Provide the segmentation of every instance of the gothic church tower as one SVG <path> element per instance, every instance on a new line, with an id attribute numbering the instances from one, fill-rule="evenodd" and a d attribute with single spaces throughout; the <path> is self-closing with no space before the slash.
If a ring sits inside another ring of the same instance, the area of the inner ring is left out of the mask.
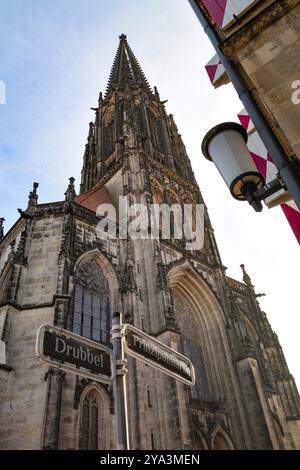
<path id="1" fill-rule="evenodd" d="M 45 366 L 35 356 L 35 336 L 41 323 L 50 323 L 110 346 L 111 317 L 114 311 L 121 310 L 126 321 L 189 357 L 195 366 L 196 384 L 192 388 L 128 356 L 127 387 L 129 415 L 130 445 L 132 449 L 292 449 L 300 447 L 300 400 L 294 380 L 290 373 L 277 337 L 259 306 L 252 282 L 243 265 L 244 283 L 226 277 L 206 207 L 204 217 L 204 243 L 202 249 L 186 250 L 185 240 L 169 239 L 100 239 L 96 230 L 99 219 L 96 213 L 99 205 L 109 203 L 118 208 L 119 196 L 127 196 L 129 203 L 141 203 L 149 207 L 152 203 L 179 204 L 204 204 L 182 140 L 172 116 L 168 114 L 156 88 L 152 91 L 125 37 L 121 35 L 105 96 L 100 95 L 94 122 L 90 123 L 81 176 L 80 194 L 76 195 L 73 177 L 66 191 L 64 200 L 53 203 L 38 204 L 37 183 L 30 194 L 27 209 L 19 210 L 20 218 L 4 237 L 1 222 L 0 263 L 0 449 L 116 449 L 115 399 L 112 387 Z"/>

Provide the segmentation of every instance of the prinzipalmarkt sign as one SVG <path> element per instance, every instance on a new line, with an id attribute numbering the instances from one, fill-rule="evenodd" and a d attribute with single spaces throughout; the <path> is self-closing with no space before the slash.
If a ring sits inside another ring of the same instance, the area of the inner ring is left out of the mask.
<path id="1" fill-rule="evenodd" d="M 59 368 L 65 371 L 101 382 L 110 383 L 113 379 L 113 357 L 111 349 L 101 344 L 63 329 L 50 325 L 42 325 L 37 332 L 36 351 L 37 356 L 43 361 L 53 367 Z"/>
<path id="2" fill-rule="evenodd" d="M 192 362 L 186 357 L 157 340 L 131 325 L 125 324 L 123 330 L 123 342 L 125 351 L 130 355 L 135 357 L 140 360 L 147 363 L 153 367 L 160 370 L 184 383 L 191 385 L 195 385 L 195 374 Z"/>

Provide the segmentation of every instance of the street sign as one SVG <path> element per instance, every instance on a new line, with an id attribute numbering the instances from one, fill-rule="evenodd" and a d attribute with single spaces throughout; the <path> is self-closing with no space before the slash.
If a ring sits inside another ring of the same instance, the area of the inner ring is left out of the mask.
<path id="1" fill-rule="evenodd" d="M 191 385 L 195 385 L 195 374 L 192 362 L 186 357 L 136 328 L 131 325 L 125 324 L 123 330 L 123 343 L 125 351 L 130 355 L 171 376 L 184 383 Z"/>
<path id="2" fill-rule="evenodd" d="M 114 377 L 113 355 L 111 349 L 103 345 L 96 342 L 75 334 L 67 330 L 61 329 L 52 325 L 44 324 L 38 329 L 36 343 L 36 354 L 41 360 L 49 365 L 77 375 L 95 380 L 100 382 L 111 383 Z"/>

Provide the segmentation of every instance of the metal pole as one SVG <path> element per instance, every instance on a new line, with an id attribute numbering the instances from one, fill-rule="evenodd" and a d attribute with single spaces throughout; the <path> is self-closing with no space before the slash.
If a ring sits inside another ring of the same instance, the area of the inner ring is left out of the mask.
<path id="1" fill-rule="evenodd" d="M 207 19 L 196 0 L 188 0 L 195 13 L 203 27 L 218 55 L 229 77 L 248 113 L 256 129 L 269 152 L 272 157 L 273 161 L 277 168 L 280 175 L 284 181 L 297 206 L 300 211 L 300 178 L 292 164 L 289 160 L 275 134 L 257 104 L 241 75 L 236 67 L 222 52 L 220 47 L 221 40 L 217 32 Z"/>
<path id="2" fill-rule="evenodd" d="M 127 362 L 124 358 L 124 353 L 121 340 L 122 336 L 122 316 L 120 312 L 114 312 L 112 319 L 112 329 L 111 334 L 113 349 L 113 353 L 115 361 L 116 373 L 114 381 L 114 388 L 115 408 L 116 416 L 117 438 L 117 450 L 129 450 L 128 416 L 127 407 L 126 380 L 126 375 L 128 371 L 126 368 Z"/>

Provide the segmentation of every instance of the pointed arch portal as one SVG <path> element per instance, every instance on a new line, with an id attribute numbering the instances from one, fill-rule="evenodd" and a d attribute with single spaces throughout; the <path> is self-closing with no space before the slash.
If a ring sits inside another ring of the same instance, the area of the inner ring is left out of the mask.
<path id="1" fill-rule="evenodd" d="M 184 338 L 183 342 L 189 342 L 186 346 L 186 352 L 191 354 L 192 361 L 196 363 L 196 367 L 198 370 L 198 377 L 196 377 L 198 399 L 204 398 L 203 394 L 219 399 L 223 399 L 225 378 L 224 373 L 228 367 L 230 352 L 226 336 L 224 315 L 221 307 L 210 287 L 192 267 L 188 265 L 182 265 L 171 269 L 169 273 L 169 283 L 173 295 L 175 314 Z M 201 357 L 199 357 L 199 351 L 201 351 Z M 202 386 L 204 381 L 205 387 Z"/>
<path id="2" fill-rule="evenodd" d="M 239 411 L 238 398 L 234 384 L 236 377 L 232 365 L 232 357 L 226 327 L 226 319 L 222 308 L 215 294 L 207 283 L 187 260 L 181 264 L 170 269 L 168 277 L 174 303 L 174 311 L 182 334 L 181 345 L 185 354 L 190 357 L 195 367 L 196 385 L 191 391 L 191 398 L 200 401 L 212 402 L 216 404 L 221 404 L 226 401 L 228 405 L 229 417 L 238 415 Z"/>

